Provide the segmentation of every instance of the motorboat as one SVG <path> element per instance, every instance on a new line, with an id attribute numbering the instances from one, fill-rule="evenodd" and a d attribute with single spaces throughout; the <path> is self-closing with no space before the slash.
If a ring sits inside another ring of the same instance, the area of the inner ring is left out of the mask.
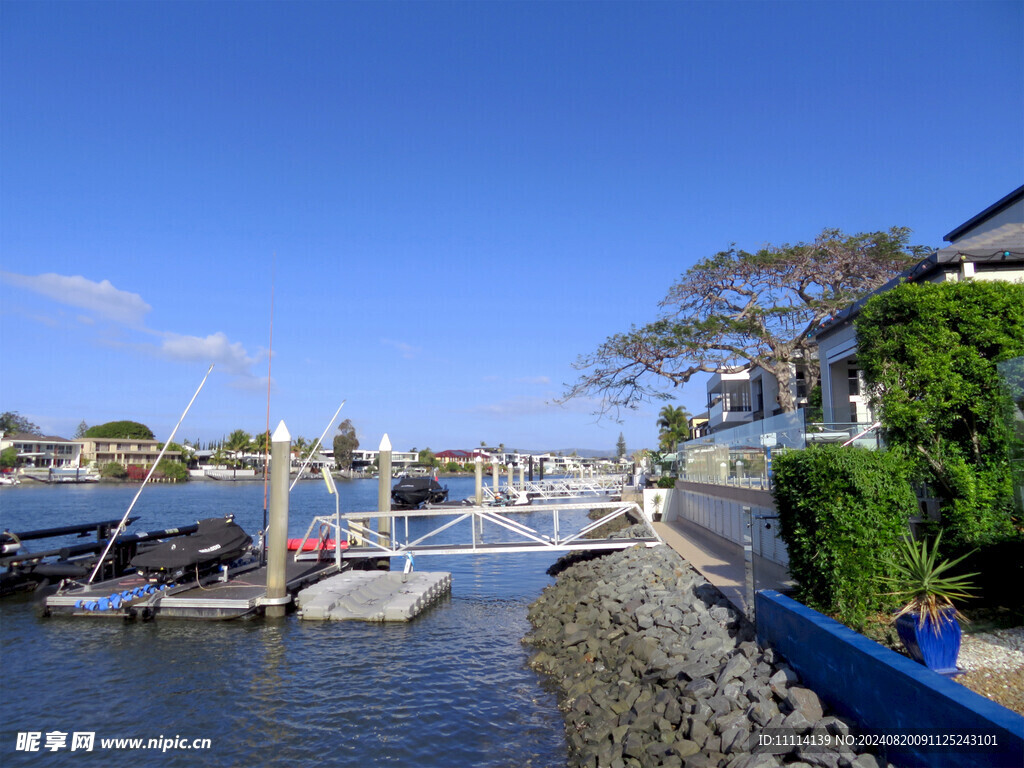
<path id="1" fill-rule="evenodd" d="M 448 494 L 448 488 L 439 484 L 436 478 L 430 477 L 413 477 L 406 475 L 401 477 L 392 489 L 391 497 L 393 509 L 416 509 L 425 504 L 439 504 L 447 500 Z"/>

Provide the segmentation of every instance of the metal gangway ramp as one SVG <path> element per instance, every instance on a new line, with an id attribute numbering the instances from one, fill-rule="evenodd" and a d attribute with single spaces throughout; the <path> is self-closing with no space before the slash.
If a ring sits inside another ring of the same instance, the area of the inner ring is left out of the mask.
<path id="1" fill-rule="evenodd" d="M 595 501 L 556 503 L 518 507 L 484 506 L 435 507 L 417 510 L 354 512 L 314 518 L 303 542 L 316 537 L 315 530 L 332 529 L 337 540 L 346 539 L 349 546 L 338 554 L 343 559 L 363 559 L 373 557 L 406 557 L 411 564 L 413 556 L 425 555 L 502 554 L 532 552 L 561 553 L 582 550 L 615 550 L 642 544 L 649 547 L 664 543 L 635 502 Z M 637 538 L 585 538 L 591 532 L 631 511 L 645 524 L 648 535 Z M 600 518 L 566 530 L 566 512 L 578 517 L 581 510 L 608 510 Z M 436 525 L 410 540 L 409 518 L 437 519 Z M 525 514 L 536 515 L 550 513 L 551 525 L 542 530 L 516 519 Z M 391 535 L 382 534 L 369 524 L 375 520 L 391 519 Z M 294 559 L 318 559 L 318 552 L 304 552 L 301 544 Z M 444 531 L 452 531 L 458 534 L 455 541 L 439 542 L 436 538 Z M 501 528 L 507 540 L 493 540 L 490 534 Z M 397 529 L 404 518 L 404 532 Z"/>

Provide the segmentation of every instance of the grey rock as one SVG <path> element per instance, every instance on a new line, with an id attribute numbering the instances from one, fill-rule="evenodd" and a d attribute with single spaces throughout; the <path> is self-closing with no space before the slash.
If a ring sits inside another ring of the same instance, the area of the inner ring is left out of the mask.
<path id="1" fill-rule="evenodd" d="M 817 694 L 810 689 L 800 686 L 793 686 L 788 689 L 786 700 L 793 710 L 799 712 L 813 724 L 823 718 L 823 707 Z"/>
<path id="2" fill-rule="evenodd" d="M 882 768 L 883 764 L 873 755 L 869 753 L 864 753 L 857 756 L 851 763 L 852 768 Z"/>
<path id="3" fill-rule="evenodd" d="M 747 715 L 751 722 L 752 722 L 765 728 L 775 716 L 779 715 L 778 707 L 771 701 L 763 701 L 758 701 L 751 705 L 747 711 Z"/>
<path id="4" fill-rule="evenodd" d="M 813 766 L 819 766 L 822 768 L 839 768 L 840 758 L 839 753 L 827 750 L 809 750 L 798 747 L 797 754 L 801 760 Z"/>
<path id="5" fill-rule="evenodd" d="M 716 685 L 710 680 L 706 678 L 700 677 L 689 682 L 684 689 L 684 693 L 692 698 L 703 698 L 712 696 L 716 690 Z"/>
<path id="6" fill-rule="evenodd" d="M 742 728 L 738 726 L 732 726 L 723 731 L 721 736 L 722 744 L 722 750 L 725 754 L 729 754 L 747 751 L 750 734 L 747 730 Z"/>
<path id="7" fill-rule="evenodd" d="M 723 683 L 742 676 L 751 669 L 751 665 L 746 655 L 741 653 L 732 656 L 726 664 L 721 673 L 718 679 L 720 685 Z"/>
<path id="8" fill-rule="evenodd" d="M 781 727 L 791 729 L 797 733 L 804 733 L 813 727 L 813 723 L 807 719 L 805 715 L 799 710 L 795 710 L 784 718 Z"/>

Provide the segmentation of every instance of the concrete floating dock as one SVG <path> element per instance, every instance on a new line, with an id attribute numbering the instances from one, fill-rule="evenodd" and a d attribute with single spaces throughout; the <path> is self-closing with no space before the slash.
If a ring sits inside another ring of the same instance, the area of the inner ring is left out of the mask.
<path id="1" fill-rule="evenodd" d="M 310 620 L 408 621 L 420 613 L 432 602 L 451 590 L 451 574 L 444 572 L 415 572 L 411 573 L 351 570 L 343 572 L 300 591 L 296 596 L 299 618 Z"/>

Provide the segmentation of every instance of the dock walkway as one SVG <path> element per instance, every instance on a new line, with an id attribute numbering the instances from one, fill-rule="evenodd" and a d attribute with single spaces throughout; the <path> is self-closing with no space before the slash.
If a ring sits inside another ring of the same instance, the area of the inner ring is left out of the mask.
<path id="1" fill-rule="evenodd" d="M 746 613 L 748 608 L 745 593 L 745 564 L 743 547 L 687 520 L 676 520 L 669 522 L 657 522 L 652 525 L 662 539 L 686 560 L 740 610 Z M 784 593 L 791 591 L 795 584 L 785 567 L 754 554 L 753 561 L 754 590 L 771 589 Z"/>

